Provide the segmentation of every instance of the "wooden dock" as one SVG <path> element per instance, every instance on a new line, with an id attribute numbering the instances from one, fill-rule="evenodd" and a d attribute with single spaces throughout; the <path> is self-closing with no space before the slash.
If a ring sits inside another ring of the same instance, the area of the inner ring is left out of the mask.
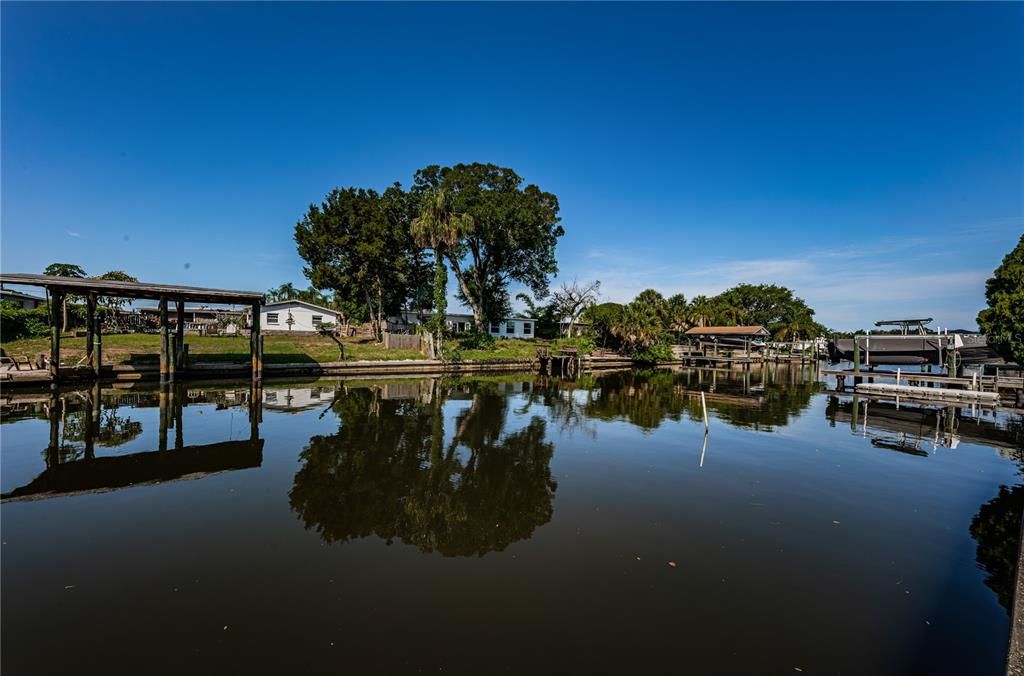
<path id="1" fill-rule="evenodd" d="M 871 394 L 885 394 L 922 399 L 931 399 L 973 402 L 994 404 L 999 401 L 1000 395 L 996 392 L 988 392 L 966 389 L 937 388 L 881 383 L 862 383 L 855 385 L 855 389 L 858 393 L 863 392 Z"/>
<path id="2" fill-rule="evenodd" d="M 908 372 L 884 370 L 872 370 L 824 369 L 821 374 L 836 377 L 837 390 L 844 391 L 848 379 L 854 384 L 854 388 L 860 392 L 882 392 L 880 388 L 863 388 L 863 385 L 877 385 L 883 388 L 892 388 L 889 393 L 896 393 L 901 388 L 909 387 L 916 391 L 913 396 L 926 399 L 941 398 L 970 401 L 980 401 L 992 399 L 1008 398 L 1013 399 L 1018 406 L 1024 403 L 1024 378 L 1001 376 L 977 376 L 967 377 L 919 372 Z M 993 396 L 975 397 L 964 392 Z M 875 383 L 875 380 L 892 381 L 891 385 L 887 383 Z M 911 390 L 903 390 L 909 396 Z"/>

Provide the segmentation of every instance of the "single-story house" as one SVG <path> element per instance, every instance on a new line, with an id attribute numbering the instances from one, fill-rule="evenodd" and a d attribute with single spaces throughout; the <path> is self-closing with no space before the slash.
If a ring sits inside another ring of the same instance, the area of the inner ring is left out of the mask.
<path id="1" fill-rule="evenodd" d="M 4 301 L 16 303 L 24 310 L 32 310 L 42 305 L 46 302 L 44 298 L 14 290 L 6 289 L 0 289 L 0 301 Z"/>
<path id="2" fill-rule="evenodd" d="M 324 307 L 303 301 L 294 299 L 265 304 L 260 307 L 260 328 L 263 333 L 291 332 L 296 333 L 302 332 L 311 333 L 319 331 L 323 325 L 331 325 L 338 326 L 340 322 L 340 316 L 338 312 Z"/>
<path id="3" fill-rule="evenodd" d="M 513 316 L 489 324 L 486 331 L 495 337 L 529 339 L 535 337 L 536 320 L 519 316 Z M 409 330 L 417 325 L 428 322 L 432 315 L 432 311 L 426 310 L 418 311 L 403 311 L 399 317 L 392 318 L 389 322 L 391 327 L 401 330 Z M 446 317 L 446 323 L 454 333 L 467 333 L 473 329 L 474 319 L 471 314 L 462 314 L 448 313 Z"/>

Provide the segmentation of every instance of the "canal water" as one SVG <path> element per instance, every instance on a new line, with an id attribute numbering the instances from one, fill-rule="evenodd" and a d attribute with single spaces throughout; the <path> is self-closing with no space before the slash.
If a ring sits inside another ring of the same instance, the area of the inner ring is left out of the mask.
<path id="1" fill-rule="evenodd" d="M 495 673 L 892 674 L 1000 674 L 1004 667 L 1021 513 L 1022 422 L 1015 417 L 972 409 L 909 406 L 837 395 L 812 370 L 782 366 L 748 371 L 681 370 L 614 373 L 567 382 L 526 373 L 441 379 L 355 380 L 232 386 L 191 384 L 171 390 L 115 389 L 3 394 L 0 458 L 2 557 L 2 673 L 13 674 Z M 705 435 L 700 392 L 704 392 L 710 429 Z"/>

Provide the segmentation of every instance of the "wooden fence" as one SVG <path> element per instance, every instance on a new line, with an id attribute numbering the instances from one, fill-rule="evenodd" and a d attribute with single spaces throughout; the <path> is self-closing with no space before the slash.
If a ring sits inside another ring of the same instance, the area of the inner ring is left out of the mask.
<path id="1" fill-rule="evenodd" d="M 417 334 L 400 334 L 384 332 L 384 347 L 387 349 L 403 349 L 420 351 L 421 347 L 421 336 Z"/>

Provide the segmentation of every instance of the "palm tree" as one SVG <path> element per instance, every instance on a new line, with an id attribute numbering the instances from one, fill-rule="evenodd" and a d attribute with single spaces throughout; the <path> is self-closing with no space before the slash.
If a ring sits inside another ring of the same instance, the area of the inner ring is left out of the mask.
<path id="1" fill-rule="evenodd" d="M 438 356 L 441 352 L 441 337 L 447 312 L 447 269 L 444 260 L 445 251 L 453 247 L 464 236 L 472 231 L 474 223 L 470 215 L 455 212 L 451 193 L 444 189 L 438 189 L 427 194 L 420 215 L 411 222 L 411 231 L 414 239 L 420 247 L 433 249 L 435 257 L 434 302 L 434 313 L 431 325 L 435 340 L 435 349 Z"/>
<path id="2" fill-rule="evenodd" d="M 707 326 L 709 324 L 713 310 L 713 304 L 711 300 L 705 296 L 699 295 L 690 300 L 690 310 L 691 320 L 701 327 Z"/>
<path id="3" fill-rule="evenodd" d="M 271 302 L 290 300 L 297 297 L 299 293 L 292 283 L 288 282 L 280 285 L 280 286 L 274 289 L 269 289 L 266 295 Z"/>

